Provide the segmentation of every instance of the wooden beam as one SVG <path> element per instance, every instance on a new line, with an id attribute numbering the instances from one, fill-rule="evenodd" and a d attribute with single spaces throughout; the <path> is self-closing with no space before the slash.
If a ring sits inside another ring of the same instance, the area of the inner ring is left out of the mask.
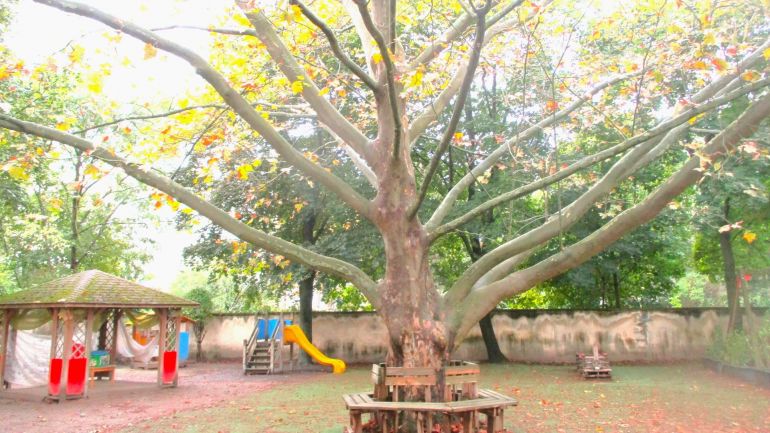
<path id="1" fill-rule="evenodd" d="M 59 332 L 59 308 L 52 308 L 51 311 L 52 318 L 51 331 L 51 345 L 49 361 L 52 359 L 56 358 L 57 354 L 56 352 L 58 340 Z"/>
<path id="2" fill-rule="evenodd" d="M 168 309 L 162 308 L 164 309 L 157 309 L 156 312 L 159 316 L 159 327 L 158 346 L 157 369 L 157 382 L 158 386 L 163 386 L 163 356 L 165 351 L 167 327 L 167 319 Z"/>
<path id="3" fill-rule="evenodd" d="M 1 333 L 0 338 L 0 390 L 4 389 L 5 377 L 5 367 L 7 363 L 8 347 L 9 338 L 10 322 L 16 310 L 5 310 L 2 319 L 0 330 Z"/>
<path id="4" fill-rule="evenodd" d="M 117 346 L 118 334 L 119 330 L 118 327 L 121 326 L 120 321 L 123 312 L 119 309 L 115 309 L 112 322 L 113 330 L 112 340 L 109 348 L 110 364 L 116 364 L 117 356 Z"/>
<path id="5" fill-rule="evenodd" d="M 176 369 L 173 382 L 173 386 L 176 387 L 178 384 L 178 380 L 180 365 L 180 335 L 181 331 L 182 315 L 181 310 L 175 310 L 175 348 L 177 359 Z"/>
<path id="6" fill-rule="evenodd" d="M 85 341 L 84 343 L 85 351 L 84 355 L 86 359 L 86 371 L 84 388 L 83 395 L 85 397 L 87 397 L 89 388 L 90 378 L 89 372 L 90 366 L 90 355 L 92 348 L 92 342 L 94 317 L 94 313 L 95 313 L 93 309 L 88 309 L 86 313 L 86 318 Z"/>
<path id="7" fill-rule="evenodd" d="M 63 344 L 62 367 L 59 391 L 59 400 L 62 401 L 66 400 L 66 396 L 69 368 L 69 363 L 72 352 L 74 325 L 74 319 L 72 310 L 68 309 L 63 309 L 63 317 L 64 333 Z"/>

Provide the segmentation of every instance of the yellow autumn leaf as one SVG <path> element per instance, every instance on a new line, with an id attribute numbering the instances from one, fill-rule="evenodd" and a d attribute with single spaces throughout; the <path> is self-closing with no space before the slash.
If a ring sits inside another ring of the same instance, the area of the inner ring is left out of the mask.
<path id="1" fill-rule="evenodd" d="M 173 211 L 177 212 L 180 206 L 180 203 L 171 197 L 170 196 L 167 198 L 167 202 Z"/>
<path id="2" fill-rule="evenodd" d="M 157 50 L 152 44 L 148 43 L 146 43 L 144 47 L 144 60 L 147 60 L 152 58 L 156 56 L 157 54 Z"/>
<path id="3" fill-rule="evenodd" d="M 753 70 L 748 70 L 741 74 L 741 78 L 745 81 L 749 82 L 753 82 L 758 80 L 760 79 L 760 75 L 757 71 Z"/>
<path id="4" fill-rule="evenodd" d="M 293 81 L 291 85 L 291 89 L 294 94 L 298 94 L 302 92 L 303 90 L 303 82 L 300 80 L 296 81 Z"/>
<path id="5" fill-rule="evenodd" d="M 234 17 L 233 15 L 233 20 L 237 23 L 244 26 L 249 27 L 251 26 L 251 24 L 247 18 L 245 16 L 241 15 L 235 15 Z"/>
<path id="6" fill-rule="evenodd" d="M 716 43 L 716 39 L 713 33 L 709 32 L 704 36 L 703 43 L 706 45 L 713 45 Z"/>
<path id="7" fill-rule="evenodd" d="M 319 91 L 319 95 L 323 96 L 329 93 L 330 89 L 328 87 L 324 87 Z"/>
<path id="8" fill-rule="evenodd" d="M 85 51 L 83 47 L 78 45 L 75 45 L 70 52 L 68 56 L 71 62 L 74 63 L 79 63 L 82 59 L 84 55 Z"/>
<path id="9" fill-rule="evenodd" d="M 407 86 L 408 87 L 415 87 L 421 85 L 424 75 L 422 71 L 423 70 L 418 69 L 412 76 Z"/>
<path id="10" fill-rule="evenodd" d="M 66 131 L 70 129 L 72 125 L 76 122 L 76 118 L 66 118 L 55 125 L 55 128 L 62 131 Z"/>
<path id="11" fill-rule="evenodd" d="M 181 123 L 182 124 L 189 124 L 193 122 L 198 115 L 196 111 L 194 110 L 188 110 L 190 111 L 185 111 L 175 116 L 175 119 Z"/>
<path id="12" fill-rule="evenodd" d="M 251 164 L 244 164 L 246 165 L 242 165 L 237 168 L 238 173 L 238 177 L 243 180 L 244 180 L 248 179 L 249 173 L 253 171 L 253 168 Z"/>
<path id="13" fill-rule="evenodd" d="M 102 92 L 103 86 L 102 82 L 103 78 L 101 74 L 93 73 L 88 76 L 86 80 L 87 89 L 93 93 L 97 93 L 98 94 Z"/>
<path id="14" fill-rule="evenodd" d="M 765 48 L 767 49 L 763 50 L 763 56 L 765 60 L 766 60 L 770 59 L 770 48 Z"/>
<path id="15" fill-rule="evenodd" d="M 290 6 L 294 21 L 295 20 L 296 21 L 300 20 L 302 16 L 302 12 L 300 7 L 297 5 L 292 4 L 291 6 Z"/>
<path id="16" fill-rule="evenodd" d="M 380 63 L 383 59 L 383 57 L 381 53 L 379 52 L 375 52 L 372 56 L 372 60 L 374 64 L 376 64 Z"/>
<path id="17" fill-rule="evenodd" d="M 29 177 L 28 173 L 21 167 L 14 165 L 7 168 L 8 174 L 14 179 L 20 181 L 24 181 L 30 178 Z"/>
<path id="18" fill-rule="evenodd" d="M 99 169 L 95 166 L 92 164 L 90 164 L 85 168 L 84 173 L 85 175 L 93 177 L 98 177 L 101 173 Z"/>
<path id="19" fill-rule="evenodd" d="M 300 212 L 304 205 L 301 203 L 296 203 L 294 206 L 294 208 L 296 212 Z"/>
<path id="20" fill-rule="evenodd" d="M 757 236 L 756 234 L 750 231 L 746 231 L 742 236 L 745 241 L 750 244 L 751 244 L 756 240 Z"/>

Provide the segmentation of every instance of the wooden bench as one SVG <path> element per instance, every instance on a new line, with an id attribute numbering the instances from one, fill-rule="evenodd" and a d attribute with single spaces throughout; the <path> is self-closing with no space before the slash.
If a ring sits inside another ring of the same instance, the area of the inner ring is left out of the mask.
<path id="1" fill-rule="evenodd" d="M 478 421 L 478 413 L 485 415 L 487 423 L 487 431 L 494 432 L 503 428 L 504 416 L 504 408 L 517 405 L 517 400 L 488 389 L 478 391 L 478 398 L 446 402 L 420 402 L 382 401 L 374 399 L 373 393 L 358 393 L 342 395 L 350 415 L 350 422 L 354 433 L 363 433 L 363 415 L 367 413 L 383 432 L 389 432 L 394 430 L 398 412 L 412 412 L 416 414 L 418 433 L 425 433 L 431 431 L 432 421 L 435 417 L 443 418 L 442 427 L 444 432 L 449 433 L 450 429 L 450 420 L 453 415 L 460 419 L 463 427 L 463 432 L 471 432 Z"/>
<path id="2" fill-rule="evenodd" d="M 90 380 L 89 386 L 93 386 L 93 383 L 97 373 L 107 373 L 109 377 L 110 382 L 114 381 L 114 378 L 116 366 L 114 365 L 107 365 L 105 366 L 89 366 L 89 382 Z"/>
<path id="3" fill-rule="evenodd" d="M 598 347 L 596 344 L 593 349 L 593 355 L 586 355 L 582 353 L 576 353 L 576 367 L 578 372 L 585 378 L 604 378 L 611 379 L 612 370 L 608 359 L 606 353 L 600 352 Z"/>
<path id="4" fill-rule="evenodd" d="M 431 399 L 431 387 L 435 387 L 439 382 L 443 382 L 445 386 L 441 400 L 448 401 L 466 398 L 475 398 L 477 394 L 477 385 L 480 374 L 480 370 L 478 364 L 461 361 L 451 361 L 448 365 L 441 369 L 423 368 L 387 367 L 383 364 L 373 364 L 371 376 L 374 387 L 374 395 L 376 400 L 387 400 L 398 401 L 403 399 L 404 389 L 408 387 L 424 387 L 427 401 Z"/>

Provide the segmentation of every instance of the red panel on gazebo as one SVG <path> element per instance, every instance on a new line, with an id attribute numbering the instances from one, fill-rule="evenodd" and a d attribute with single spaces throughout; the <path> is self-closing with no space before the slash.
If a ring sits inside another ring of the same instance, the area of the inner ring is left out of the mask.
<path id="1" fill-rule="evenodd" d="M 50 363 L 48 391 L 49 395 L 58 395 L 61 380 L 62 366 L 62 358 L 53 358 Z"/>
<path id="2" fill-rule="evenodd" d="M 163 353 L 163 365 L 162 380 L 164 384 L 169 384 L 173 383 L 176 375 L 177 367 L 177 351 L 167 351 Z"/>
<path id="3" fill-rule="evenodd" d="M 76 358 L 74 359 L 70 359 L 68 372 L 67 395 L 81 395 L 84 391 L 86 378 L 87 362 L 87 358 Z"/>
<path id="4" fill-rule="evenodd" d="M 68 371 L 67 389 L 66 394 L 70 396 L 83 394 L 85 386 L 87 367 L 87 358 L 78 358 L 76 359 L 70 359 Z M 51 359 L 49 378 L 48 391 L 49 395 L 58 395 L 60 390 L 63 362 L 61 358 Z"/>

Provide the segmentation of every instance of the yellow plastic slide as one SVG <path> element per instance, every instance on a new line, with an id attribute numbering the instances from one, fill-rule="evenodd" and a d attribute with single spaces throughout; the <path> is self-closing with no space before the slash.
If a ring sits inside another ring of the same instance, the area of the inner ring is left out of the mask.
<path id="1" fill-rule="evenodd" d="M 338 374 L 344 373 L 346 368 L 345 362 L 339 359 L 333 359 L 326 356 L 308 340 L 301 328 L 297 325 L 289 325 L 284 328 L 284 343 L 296 343 L 315 360 L 320 364 L 330 366 L 333 368 L 333 373 Z"/>

